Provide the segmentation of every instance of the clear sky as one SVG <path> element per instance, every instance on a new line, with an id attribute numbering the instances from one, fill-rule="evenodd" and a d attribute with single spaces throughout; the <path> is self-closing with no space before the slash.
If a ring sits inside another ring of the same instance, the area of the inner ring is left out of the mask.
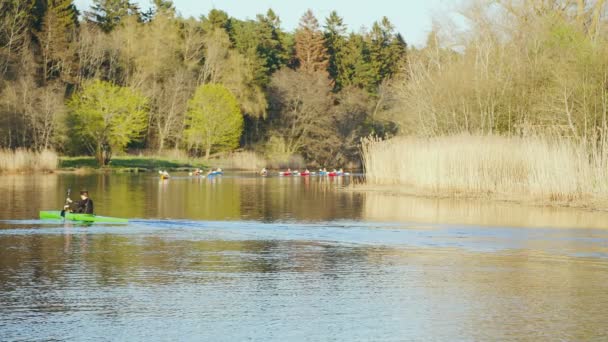
<path id="1" fill-rule="evenodd" d="M 401 33 L 409 44 L 419 46 L 423 44 L 432 25 L 432 18 L 437 15 L 442 15 L 453 9 L 456 0 L 373 0 L 369 1 L 345 0 L 308 0 L 304 1 L 284 0 L 173 0 L 178 12 L 185 17 L 198 17 L 214 8 L 226 11 L 229 15 L 241 19 L 255 19 L 256 14 L 265 13 L 271 7 L 281 18 L 283 28 L 290 31 L 297 26 L 299 19 L 309 7 L 322 23 L 332 10 L 336 10 L 344 19 L 350 30 L 358 31 L 362 27 L 370 27 L 373 22 L 385 16 L 396 26 L 397 31 Z M 74 0 L 75 3 L 80 10 L 88 9 L 92 3 L 92 0 Z M 143 10 L 150 7 L 151 0 L 135 0 Z"/>

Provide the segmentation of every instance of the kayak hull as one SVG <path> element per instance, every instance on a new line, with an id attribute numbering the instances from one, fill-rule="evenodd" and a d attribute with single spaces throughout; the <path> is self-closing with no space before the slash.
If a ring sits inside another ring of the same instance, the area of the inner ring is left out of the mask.
<path id="1" fill-rule="evenodd" d="M 116 223 L 128 223 L 127 219 L 101 216 L 90 214 L 85 214 L 65 212 L 65 218 L 66 220 L 86 222 Z M 40 219 L 49 220 L 59 220 L 64 219 L 61 215 L 61 211 L 40 211 L 39 215 Z"/>

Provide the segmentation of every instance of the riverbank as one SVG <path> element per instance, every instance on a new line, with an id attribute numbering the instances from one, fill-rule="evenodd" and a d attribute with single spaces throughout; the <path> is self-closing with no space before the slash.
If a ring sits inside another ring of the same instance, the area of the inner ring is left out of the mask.
<path id="1" fill-rule="evenodd" d="M 347 190 L 354 192 L 363 193 L 371 195 L 383 195 L 389 198 L 393 198 L 397 203 L 403 199 L 440 200 L 438 201 L 447 200 L 472 201 L 479 202 L 521 206 L 523 208 L 530 207 L 559 208 L 580 210 L 585 211 L 608 212 L 608 200 L 591 197 L 568 200 L 554 200 L 541 197 L 528 196 L 517 194 L 482 193 L 464 192 L 436 192 L 403 185 L 371 185 L 363 183 L 350 186 Z"/>
<path id="2" fill-rule="evenodd" d="M 74 171 L 99 170 L 121 172 L 147 172 L 159 170 L 175 171 L 182 170 L 188 170 L 194 168 L 208 168 L 208 163 L 201 159 L 176 159 L 147 156 L 118 156 L 113 158 L 107 166 L 100 168 L 99 167 L 94 157 L 83 156 L 77 157 L 59 157 L 58 171 Z"/>
<path id="3" fill-rule="evenodd" d="M 401 137 L 385 141 L 369 140 L 364 142 L 362 148 L 366 177 L 366 184 L 358 186 L 358 190 L 379 191 L 400 195 L 432 197 L 477 198 L 540 205 L 572 207 L 605 211 L 608 207 L 608 179 L 607 152 L 601 150 L 590 153 L 591 149 L 583 143 L 577 143 L 567 139 L 539 137 L 524 138 L 514 137 L 461 135 L 457 136 L 429 138 Z"/>

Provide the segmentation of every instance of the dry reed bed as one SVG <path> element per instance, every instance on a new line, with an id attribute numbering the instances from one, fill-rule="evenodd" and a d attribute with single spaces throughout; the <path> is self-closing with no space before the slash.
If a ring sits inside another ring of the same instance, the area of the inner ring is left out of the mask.
<path id="1" fill-rule="evenodd" d="M 257 153 L 250 151 L 243 151 L 239 152 L 235 152 L 214 160 L 214 158 L 208 162 L 215 166 L 220 167 L 224 169 L 235 170 L 241 170 L 256 171 L 261 169 L 267 165 L 267 161 L 262 156 Z"/>
<path id="2" fill-rule="evenodd" d="M 370 139 L 363 141 L 362 150 L 367 183 L 371 185 L 400 185 L 409 186 L 420 190 L 444 194 L 473 193 L 534 196 L 553 201 L 571 201 L 589 197 L 608 199 L 608 166 L 606 162 L 608 154 L 605 150 L 591 155 L 589 146 L 563 138 L 532 137 L 526 138 L 495 136 L 480 136 L 461 135 L 432 138 L 401 137 L 385 141 Z"/>
<path id="3" fill-rule="evenodd" d="M 0 149 L 0 172 L 7 172 L 38 171 L 52 171 L 56 169 L 59 161 L 58 155 L 54 151 L 44 150 L 39 152 L 25 149 L 18 149 L 14 150 L 10 149 Z"/>

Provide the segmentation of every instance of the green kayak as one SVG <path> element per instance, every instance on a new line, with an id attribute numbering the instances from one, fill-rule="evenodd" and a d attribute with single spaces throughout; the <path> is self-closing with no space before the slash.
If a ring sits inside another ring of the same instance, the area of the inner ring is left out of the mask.
<path id="1" fill-rule="evenodd" d="M 128 223 L 128 219 L 109 217 L 101 216 L 90 214 L 85 214 L 65 212 L 65 220 L 77 221 L 90 222 L 115 223 Z M 40 211 L 40 219 L 64 219 L 61 215 L 61 211 Z"/>

